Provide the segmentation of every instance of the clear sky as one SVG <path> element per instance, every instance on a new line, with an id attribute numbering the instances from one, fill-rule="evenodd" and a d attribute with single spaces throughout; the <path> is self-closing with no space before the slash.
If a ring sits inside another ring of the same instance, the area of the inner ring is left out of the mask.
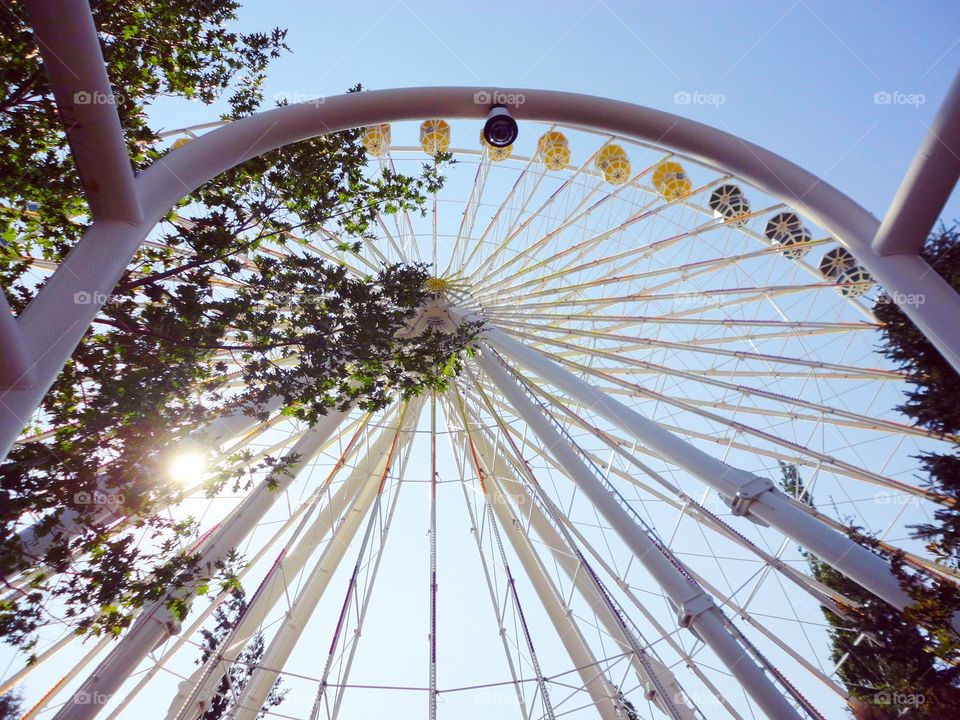
<path id="1" fill-rule="evenodd" d="M 285 27 L 292 52 L 273 64 L 267 96 L 334 95 L 359 82 L 369 89 L 411 86 L 466 85 L 567 90 L 625 100 L 684 115 L 734 133 L 778 153 L 821 176 L 882 217 L 960 62 L 960 4 L 949 0 L 908 2 L 820 2 L 813 0 L 715 3 L 701 2 L 547 2 L 542 0 L 470 2 L 356 1 L 344 4 L 278 0 L 246 2 L 240 13 L 243 28 Z M 181 126 L 189 112 L 179 103 L 169 126 Z M 955 195 L 944 217 L 960 219 L 960 206 Z M 196 121 L 209 119 L 211 109 L 197 106 Z M 702 103 L 677 104 L 684 92 Z M 875 102 L 877 93 L 889 93 L 890 103 Z"/>
<path id="2" fill-rule="evenodd" d="M 291 52 L 272 64 L 266 96 L 294 101 L 340 93 L 359 82 L 367 89 L 438 85 L 566 90 L 630 101 L 690 117 L 736 134 L 780 154 L 827 180 L 882 218 L 960 62 L 960 2 L 657 2 L 425 2 L 403 1 L 333 3 L 249 0 L 240 11 L 240 29 L 287 28 Z M 426 683 L 426 487 L 399 502 L 396 527 L 365 630 L 368 654 L 358 653 L 357 682 Z M 441 486 L 440 546 L 441 586 L 441 686 L 448 687 L 507 678 L 464 512 L 461 487 L 455 482 Z M 342 567 L 290 663 L 309 678 L 319 676 L 346 580 Z M 447 696 L 440 717 L 518 716 L 507 691 L 502 694 L 484 691 Z M 352 708 L 357 716 L 424 717 L 423 694 L 373 694 Z M 817 607 L 796 597 L 811 636 L 772 614 L 765 621 L 821 660 L 827 654 Z M 182 101 L 162 101 L 154 107 L 155 125 L 170 129 L 216 119 L 218 109 Z M 162 676 L 128 713 L 130 717 L 162 717 L 178 678 Z M 569 671 L 570 664 L 541 614 L 530 619 L 549 671 Z M 290 677 L 291 699 L 281 709 L 303 718 L 316 690 L 314 682 Z M 444 482 L 457 476 L 453 456 L 443 435 L 438 460 Z M 411 454 L 411 483 L 425 483 L 427 454 L 422 449 Z M 699 536 L 678 520 L 673 528 L 687 552 L 699 551 Z M 842 715 L 836 696 L 813 689 L 830 719 Z M 27 686 L 33 696 L 41 694 L 59 673 L 33 675 Z M 321 474 L 302 478 L 289 499 L 294 508 Z M 944 218 L 960 218 L 960 197 L 955 192 Z M 729 560 L 723 570 L 736 578 L 749 572 Z M 892 406 L 897 399 L 892 385 L 880 405 Z M 855 497 L 871 497 L 875 489 L 856 487 Z M 909 471 L 897 465 L 890 474 L 909 478 Z M 343 563 L 348 572 L 356 556 L 352 549 Z M 193 669 L 188 659 L 175 669 L 186 674 Z M 889 503 L 872 511 L 893 513 Z M 713 497 L 713 510 L 727 513 Z M 657 606 L 665 617 L 673 611 Z"/>

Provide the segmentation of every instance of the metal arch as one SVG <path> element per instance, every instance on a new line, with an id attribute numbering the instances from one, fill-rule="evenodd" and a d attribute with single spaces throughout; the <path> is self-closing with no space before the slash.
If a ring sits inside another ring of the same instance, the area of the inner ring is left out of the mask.
<path id="1" fill-rule="evenodd" d="M 306 103 L 274 109 L 217 128 L 158 160 L 132 181 L 142 219 L 97 218 L 57 272 L 16 320 L 16 333 L 6 333 L 12 342 L 19 341 L 35 368 L 36 380 L 28 387 L 7 389 L 0 397 L 0 449 L 4 456 L 103 304 L 73 304 L 73 294 L 85 292 L 102 301 L 106 298 L 149 231 L 178 200 L 227 169 L 276 148 L 325 133 L 384 122 L 411 120 L 424 117 L 483 118 L 487 108 L 474 102 L 473 88 L 439 87 L 369 91 L 325 98 L 324 103 Z M 880 222 L 849 197 L 786 159 L 723 131 L 669 113 L 624 102 L 565 92 L 518 89 L 525 102 L 513 113 L 522 121 L 555 121 L 573 127 L 603 131 L 641 142 L 655 141 L 706 166 L 727 171 L 806 214 L 841 240 L 894 297 L 925 295 L 926 303 L 901 306 L 954 367 L 960 370 L 960 328 L 949 319 L 960 315 L 960 296 L 917 255 L 881 256 L 870 247 Z M 94 134 L 70 137 L 79 161 L 101 142 Z M 69 96 L 57 92 L 62 111 L 75 109 Z M 72 304 L 72 313 L 62 311 Z"/>

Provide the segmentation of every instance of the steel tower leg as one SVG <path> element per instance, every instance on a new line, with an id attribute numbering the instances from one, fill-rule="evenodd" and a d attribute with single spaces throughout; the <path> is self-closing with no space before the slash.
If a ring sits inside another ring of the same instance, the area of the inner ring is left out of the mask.
<path id="1" fill-rule="evenodd" d="M 518 342 L 499 329 L 487 326 L 484 336 L 485 341 L 620 428 L 669 462 L 683 468 L 715 490 L 732 504 L 734 514 L 752 516 L 775 528 L 810 551 L 825 562 L 897 608 L 903 609 L 913 604 L 913 600 L 903 589 L 885 560 L 847 537 L 833 531 L 799 507 L 767 479 L 726 464 L 664 429 L 654 422 L 578 378 L 537 351 Z M 955 616 L 953 626 L 960 629 L 960 623 Z"/>
<path id="2" fill-rule="evenodd" d="M 361 524 L 371 511 L 380 493 L 380 487 L 398 453 L 397 439 L 403 426 L 404 415 L 402 413 L 395 433 L 385 433 L 388 443 L 385 450 L 378 448 L 380 456 L 369 455 L 370 459 L 376 461 L 372 468 L 368 465 L 362 472 L 366 482 L 337 528 L 319 560 L 286 614 L 282 623 L 267 648 L 258 666 L 243 689 L 231 720 L 252 720 L 256 719 L 288 658 Z M 418 402 L 408 409 L 415 422 L 422 405 Z"/>
<path id="3" fill-rule="evenodd" d="M 159 601 L 143 613 L 103 661 L 59 711 L 53 720 L 89 720 L 95 717 L 102 706 L 77 702 L 77 700 L 96 695 L 112 696 L 152 649 L 181 630 L 163 601 Z M 290 468 L 261 482 L 257 487 L 199 548 L 201 570 L 212 575 L 217 563 L 239 544 L 265 514 L 282 492 L 313 458 L 316 452 L 341 423 L 347 413 L 336 412 L 323 417 L 290 451 L 291 456 L 295 455 L 299 458 Z M 192 588 L 186 587 L 176 591 L 177 594 L 192 595 Z"/>
<path id="4" fill-rule="evenodd" d="M 312 554 L 358 496 L 370 473 L 357 467 L 340 486 L 324 507 L 320 508 L 310 528 L 296 541 L 296 545 L 271 569 L 230 635 L 229 641 L 219 658 L 211 658 L 210 662 L 225 668 L 234 662 L 251 638 L 257 631 L 271 610 L 284 595 L 286 580 L 299 574 Z M 210 700 L 221 676 L 205 666 L 199 668 L 186 680 L 181 683 L 168 711 L 167 718 L 196 717 L 208 709 Z M 367 457 L 378 457 L 386 453 L 391 437 L 390 433 L 383 433 L 373 442 Z M 192 706 L 185 711 L 184 706 L 189 700 Z"/>
<path id="5" fill-rule="evenodd" d="M 713 651 L 768 716 L 780 719 L 801 718 L 791 705 L 738 642 L 728 632 L 723 614 L 707 594 L 675 565 L 634 521 L 594 476 L 558 432 L 544 417 L 490 351 L 486 349 L 475 357 L 482 369 L 513 406 L 528 425 L 563 466 L 567 473 L 616 531 L 655 580 L 681 611 L 681 623 L 696 633 Z"/>

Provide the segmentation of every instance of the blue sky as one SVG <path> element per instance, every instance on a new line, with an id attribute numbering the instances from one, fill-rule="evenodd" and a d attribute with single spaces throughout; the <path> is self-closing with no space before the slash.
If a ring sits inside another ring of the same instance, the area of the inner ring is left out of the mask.
<path id="1" fill-rule="evenodd" d="M 780 154 L 828 180 L 879 216 L 883 215 L 960 62 L 960 4 L 954 2 L 842 3 L 816 1 L 707 3 L 546 2 L 392 2 L 310 3 L 282 1 L 246 3 L 240 13 L 242 28 L 286 27 L 292 53 L 273 63 L 267 98 L 338 94 L 359 81 L 370 89 L 411 86 L 464 85 L 543 88 L 587 93 L 629 101 L 685 115 L 739 135 Z M 179 102 L 169 127 L 182 126 L 189 112 Z M 702 104 L 676 104 L 676 93 L 699 94 Z M 960 218 L 960 206 L 955 195 L 943 216 Z M 209 120 L 211 108 L 195 107 L 197 121 Z M 891 104 L 875 103 L 875 93 L 890 93 Z"/>

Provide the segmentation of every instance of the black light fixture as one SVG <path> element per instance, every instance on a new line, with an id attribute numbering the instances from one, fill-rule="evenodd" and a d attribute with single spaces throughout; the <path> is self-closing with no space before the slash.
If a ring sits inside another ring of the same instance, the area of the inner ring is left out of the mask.
<path id="1" fill-rule="evenodd" d="M 518 135 L 518 125 L 506 107 L 502 105 L 497 105 L 492 107 L 487 116 L 483 130 L 484 139 L 493 147 L 502 148 L 513 144 Z"/>

